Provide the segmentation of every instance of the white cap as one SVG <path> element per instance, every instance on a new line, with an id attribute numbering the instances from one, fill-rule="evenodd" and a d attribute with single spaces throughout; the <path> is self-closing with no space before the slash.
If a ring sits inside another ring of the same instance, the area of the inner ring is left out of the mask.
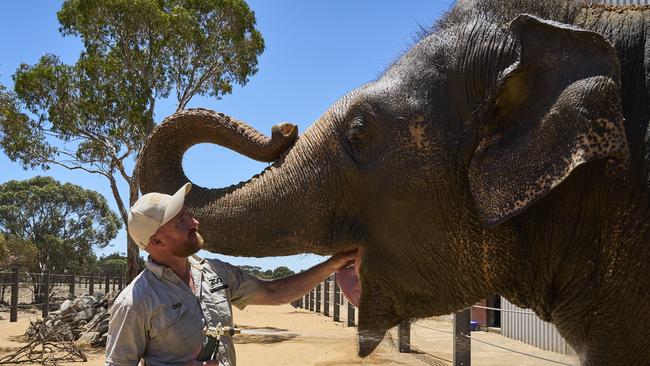
<path id="1" fill-rule="evenodd" d="M 191 183 L 186 183 L 172 196 L 154 192 L 146 194 L 139 198 L 130 209 L 128 217 L 128 231 L 130 235 L 139 247 L 144 250 L 148 245 L 151 236 L 155 234 L 158 229 L 177 215 L 183 207 L 186 194 L 191 190 Z"/>

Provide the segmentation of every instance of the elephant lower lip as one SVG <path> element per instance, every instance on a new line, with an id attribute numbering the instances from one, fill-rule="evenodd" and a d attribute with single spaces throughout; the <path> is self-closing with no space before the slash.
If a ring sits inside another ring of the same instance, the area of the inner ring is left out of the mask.
<path id="1" fill-rule="evenodd" d="M 361 260 L 362 256 L 362 249 L 358 247 L 358 251 L 356 256 L 354 265 L 350 267 L 340 270 L 337 275 L 337 281 L 341 291 L 347 300 L 355 306 L 359 307 L 362 289 L 361 288 L 359 272 L 362 264 Z"/>

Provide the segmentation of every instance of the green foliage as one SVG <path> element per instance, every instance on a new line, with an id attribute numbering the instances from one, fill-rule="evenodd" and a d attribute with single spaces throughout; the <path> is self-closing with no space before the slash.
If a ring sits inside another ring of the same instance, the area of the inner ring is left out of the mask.
<path id="1" fill-rule="evenodd" d="M 240 265 L 239 268 L 252 275 L 258 278 L 268 280 L 281 278 L 286 277 L 295 273 L 287 267 L 283 266 L 278 267 L 274 270 L 269 269 L 265 271 L 261 271 L 261 268 L 257 266 L 245 265 Z"/>
<path id="2" fill-rule="evenodd" d="M 95 270 L 103 274 L 108 274 L 112 276 L 121 276 L 126 275 L 128 267 L 127 257 L 123 253 L 116 252 L 102 257 L 96 262 Z M 141 266 L 144 266 L 144 260 L 140 257 L 138 257 Z"/>
<path id="3" fill-rule="evenodd" d="M 0 233 L 0 268 L 6 269 L 10 267 L 17 266 L 23 268 L 38 268 L 37 264 L 38 250 L 37 246 L 33 243 L 29 241 L 14 237 L 8 237 Z"/>
<path id="4" fill-rule="evenodd" d="M 286 277 L 294 274 L 296 273 L 288 268 L 289 267 L 283 266 L 278 266 L 273 272 L 273 278 L 276 279 Z"/>
<path id="5" fill-rule="evenodd" d="M 12 244 L 7 246 L 9 254 L 16 257 L 31 271 L 39 271 L 48 270 L 53 273 L 77 273 L 86 271 L 95 259 L 92 246 L 104 247 L 115 237 L 121 225 L 118 217 L 110 210 L 104 197 L 94 191 L 84 189 L 73 184 L 61 184 L 50 177 L 36 177 L 25 181 L 11 181 L 0 185 L 0 230 Z"/>

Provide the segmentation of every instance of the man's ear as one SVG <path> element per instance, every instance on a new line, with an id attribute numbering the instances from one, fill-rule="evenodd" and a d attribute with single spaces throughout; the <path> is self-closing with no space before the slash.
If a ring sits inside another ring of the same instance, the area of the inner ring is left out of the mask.
<path id="1" fill-rule="evenodd" d="M 499 78 L 495 91 L 479 121 L 482 128 L 479 133 L 481 137 L 469 164 L 468 177 L 470 188 L 479 214 L 487 225 L 495 225 L 524 210 L 559 184 L 579 165 L 607 158 L 611 171 L 625 169 L 628 165 L 629 155 L 620 97 L 620 67 L 613 47 L 599 34 L 522 14 L 510 23 L 510 27 L 520 46 L 520 59 L 505 70 Z"/>
<path id="2" fill-rule="evenodd" d="M 159 235 L 161 235 L 159 233 L 155 233 L 155 234 L 151 236 L 147 248 L 154 247 L 160 247 L 162 246 L 162 242 Z"/>

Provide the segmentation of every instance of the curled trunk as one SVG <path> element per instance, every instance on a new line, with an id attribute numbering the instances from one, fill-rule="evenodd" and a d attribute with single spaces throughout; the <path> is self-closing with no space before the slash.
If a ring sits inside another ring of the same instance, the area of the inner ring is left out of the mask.
<path id="1" fill-rule="evenodd" d="M 144 194 L 153 191 L 172 194 L 183 184 L 189 181 L 182 168 L 182 159 L 185 152 L 191 147 L 200 143 L 213 143 L 226 147 L 253 159 L 264 162 L 271 162 L 278 158 L 297 138 L 297 126 L 287 123 L 280 124 L 272 127 L 272 137 L 269 138 L 242 122 L 220 113 L 205 109 L 191 109 L 177 112 L 164 120 L 162 124 L 155 129 L 141 152 L 137 166 L 137 175 L 139 179 L 140 189 Z M 204 190 L 205 188 L 195 186 L 194 190 Z"/>
<path id="2" fill-rule="evenodd" d="M 207 250 L 224 254 L 246 256 L 275 256 L 319 251 L 313 233 L 314 223 L 323 222 L 323 218 L 305 215 L 317 206 L 318 188 L 324 182 L 318 177 L 326 173 L 329 168 L 315 165 L 317 160 L 309 158 L 317 153 L 314 145 L 302 139 L 296 146 L 290 147 L 297 139 L 297 127 L 287 123 L 273 126 L 271 139 L 245 124 L 220 113 L 202 109 L 180 111 L 169 117 L 155 130 L 143 149 L 138 162 L 137 173 L 142 193 L 154 191 L 172 194 L 183 184 L 189 181 L 182 168 L 182 156 L 192 146 L 199 143 L 213 143 L 226 147 L 253 159 L 268 162 L 276 162 L 249 180 L 227 188 L 211 189 L 195 185 L 185 200 L 188 209 L 201 223 L 199 229 L 205 239 Z"/>

